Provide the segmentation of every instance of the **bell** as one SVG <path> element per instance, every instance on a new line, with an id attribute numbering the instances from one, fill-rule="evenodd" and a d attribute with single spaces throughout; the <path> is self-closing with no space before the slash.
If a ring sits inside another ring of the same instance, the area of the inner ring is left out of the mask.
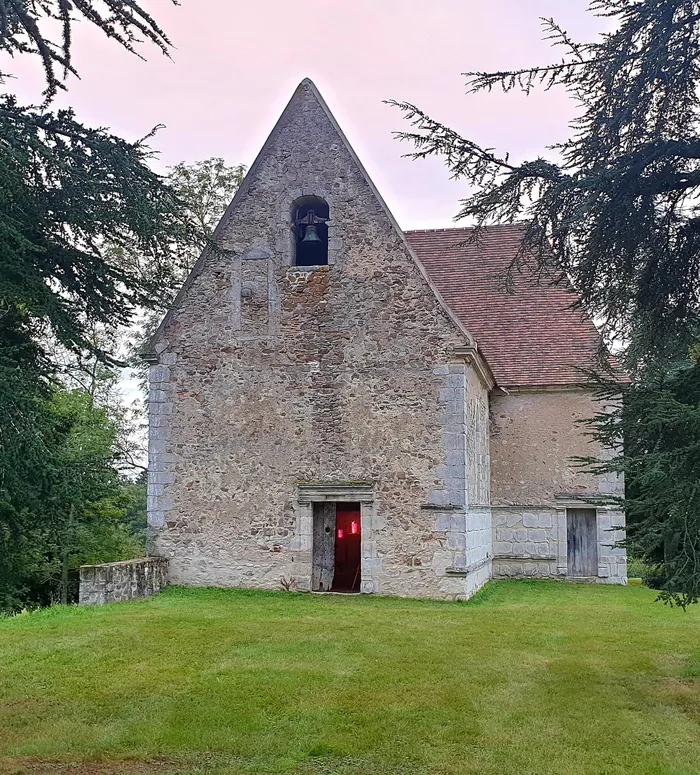
<path id="1" fill-rule="evenodd" d="M 306 226 L 305 233 L 301 243 L 318 242 L 322 242 L 318 234 L 316 225 L 312 223 Z"/>

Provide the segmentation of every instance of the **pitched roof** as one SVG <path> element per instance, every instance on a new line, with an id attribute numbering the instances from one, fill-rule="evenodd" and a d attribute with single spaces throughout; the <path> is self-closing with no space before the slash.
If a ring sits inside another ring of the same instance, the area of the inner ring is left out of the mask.
<path id="1" fill-rule="evenodd" d="M 504 287 L 504 275 L 521 245 L 523 226 L 515 224 L 485 227 L 476 242 L 473 229 L 463 228 L 411 231 L 404 234 L 445 301 L 475 338 L 499 385 L 505 387 L 577 385 L 582 382 L 581 368 L 594 368 L 601 336 L 589 317 L 570 308 L 575 298 L 570 288 L 538 282 L 524 270 L 515 273 L 511 290 Z"/>

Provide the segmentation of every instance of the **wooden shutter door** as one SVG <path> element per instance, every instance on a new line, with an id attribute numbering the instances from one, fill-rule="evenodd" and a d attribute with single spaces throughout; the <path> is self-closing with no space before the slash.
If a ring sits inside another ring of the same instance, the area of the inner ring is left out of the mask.
<path id="1" fill-rule="evenodd" d="M 333 583 L 335 563 L 336 502 L 331 502 L 313 503 L 313 534 L 312 557 L 312 591 L 329 591 Z"/>
<path id="2" fill-rule="evenodd" d="M 568 574 L 574 577 L 593 577 L 598 575 L 598 553 L 596 509 L 567 509 L 567 540 Z"/>

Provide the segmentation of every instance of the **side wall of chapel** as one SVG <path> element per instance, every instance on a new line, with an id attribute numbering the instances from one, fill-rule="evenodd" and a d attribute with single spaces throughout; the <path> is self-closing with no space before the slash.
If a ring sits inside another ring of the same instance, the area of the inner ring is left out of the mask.
<path id="1" fill-rule="evenodd" d="M 600 455 L 600 447 L 590 439 L 580 421 L 591 417 L 599 408 L 590 392 L 572 389 L 513 392 L 505 395 L 493 394 L 491 398 L 491 451 L 494 576 L 509 577 L 531 576 L 562 578 L 567 577 L 567 508 L 595 508 L 598 540 L 598 565 L 597 580 L 602 583 L 626 583 L 626 552 L 614 545 L 623 538 L 624 514 L 614 505 L 592 505 L 591 499 L 624 495 L 624 479 L 614 474 L 598 475 L 584 472 L 572 458 Z"/>

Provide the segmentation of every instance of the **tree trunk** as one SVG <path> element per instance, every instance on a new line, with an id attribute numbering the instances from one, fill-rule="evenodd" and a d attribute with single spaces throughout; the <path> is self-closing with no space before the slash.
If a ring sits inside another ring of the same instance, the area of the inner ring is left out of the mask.
<path id="1" fill-rule="evenodd" d="M 74 519 L 75 506 L 71 503 L 67 528 L 65 532 L 61 556 L 61 576 L 59 592 L 60 599 L 60 603 L 65 605 L 68 604 L 69 565 L 70 555 L 70 541 Z"/>
<path id="2" fill-rule="evenodd" d="M 68 602 L 68 591 L 69 569 L 69 555 L 67 550 L 64 550 L 62 557 L 61 577 L 60 588 L 60 603 L 66 605 Z"/>

